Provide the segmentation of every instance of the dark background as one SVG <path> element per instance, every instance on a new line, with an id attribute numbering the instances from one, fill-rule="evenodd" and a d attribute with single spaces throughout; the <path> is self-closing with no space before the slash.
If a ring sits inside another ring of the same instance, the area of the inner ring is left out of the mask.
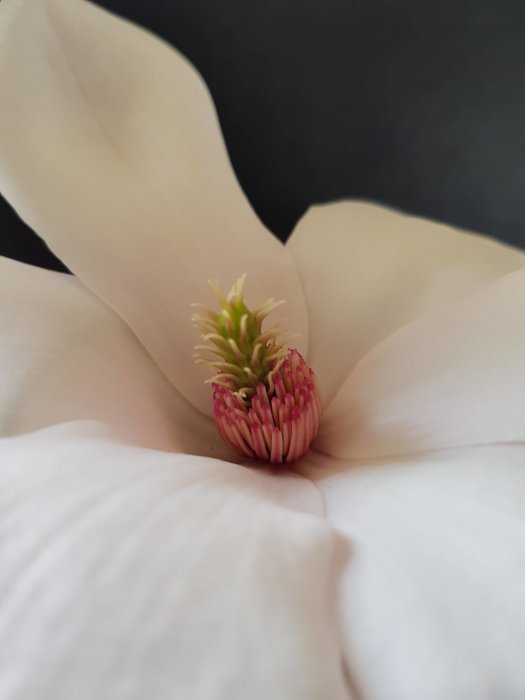
<path id="1" fill-rule="evenodd" d="M 284 241 L 310 203 L 345 197 L 361 197 L 387 203 L 409 211 L 489 234 L 525 248 L 525 2 L 521 0 L 432 1 L 416 0 L 102 0 L 98 3 L 151 29 L 178 47 L 200 69 L 215 99 L 231 158 L 241 183 L 259 216 Z M 0 205 L 0 253 L 47 267 L 58 265 L 42 243 L 16 217 L 3 201 Z"/>

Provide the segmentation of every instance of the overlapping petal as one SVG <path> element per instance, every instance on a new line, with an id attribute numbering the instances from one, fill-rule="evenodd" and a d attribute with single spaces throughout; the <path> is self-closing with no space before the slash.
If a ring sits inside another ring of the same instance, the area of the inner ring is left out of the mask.
<path id="1" fill-rule="evenodd" d="M 0 656 L 4 661 L 0 681 L 0 695 L 5 698 L 69 700 L 102 697 L 135 699 L 180 697 L 195 700 L 234 698 L 298 700 L 347 700 L 334 616 L 333 574 L 337 544 L 333 533 L 318 513 L 317 491 L 297 475 L 273 475 L 216 460 L 150 451 L 122 444 L 100 423 L 71 423 L 0 442 L 0 558 L 3 567 L 0 582 Z"/>
<path id="2" fill-rule="evenodd" d="M 464 300 L 426 314 L 379 343 L 357 366 L 342 386 L 325 413 L 318 448 L 333 455 L 346 458 L 369 457 L 475 444 L 525 441 L 525 366 L 523 355 L 525 344 L 525 270 L 519 270 L 505 276 Z"/>
<path id="3" fill-rule="evenodd" d="M 310 336 L 309 360 L 318 375 L 327 402 L 332 398 L 355 365 L 367 352 L 388 335 L 430 310 L 476 291 L 500 276 L 524 266 L 525 256 L 523 252 L 482 236 L 460 231 L 431 221 L 401 214 L 386 208 L 358 201 L 349 201 L 312 208 L 298 224 L 287 246 L 298 267 L 308 305 Z"/>
<path id="4" fill-rule="evenodd" d="M 210 302 L 205 280 L 217 277 L 228 287 L 243 271 L 249 273 L 248 303 L 260 303 L 270 296 L 288 300 L 284 314 L 292 331 L 302 334 L 304 351 L 307 335 L 307 319 L 299 279 L 286 250 L 262 226 L 241 191 L 231 168 L 208 92 L 192 67 L 174 50 L 142 30 L 86 2 L 66 0 L 3 0 L 0 9 L 0 146 L 0 189 L 26 222 L 42 236 L 53 250 L 80 278 L 126 320 L 163 371 L 190 402 L 204 411 L 211 411 L 208 392 L 190 358 L 197 335 L 188 323 L 190 302 Z"/>
<path id="5" fill-rule="evenodd" d="M 71 276 L 39 269 L 0 257 L 0 315 L 3 331 L 0 337 L 0 436 L 18 434 L 62 422 L 81 419 L 102 420 L 112 425 L 122 437 L 136 444 L 166 450 L 216 456 L 229 455 L 218 438 L 213 423 L 185 401 L 168 382 L 124 322 Z"/>
<path id="6" fill-rule="evenodd" d="M 334 462 L 311 455 L 302 463 L 302 472 L 317 481 L 324 494 L 328 520 L 343 534 L 352 552 L 341 580 L 340 601 L 348 666 L 364 699 L 377 700 L 477 700 L 481 698 L 520 698 L 525 696 L 522 650 L 525 646 L 525 446 L 492 446 L 446 450 L 367 462 Z"/>

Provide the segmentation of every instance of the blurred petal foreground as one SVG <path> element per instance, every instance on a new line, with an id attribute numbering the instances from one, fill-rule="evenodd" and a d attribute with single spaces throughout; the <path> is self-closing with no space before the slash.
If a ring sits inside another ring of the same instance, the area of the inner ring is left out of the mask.
<path id="1" fill-rule="evenodd" d="M 525 287 L 524 254 L 485 238 L 360 202 L 343 202 L 310 209 L 283 247 L 253 214 L 232 170 L 208 93 L 197 73 L 177 52 L 148 33 L 82 0 L 1 0 L 0 11 L 0 191 L 74 274 L 75 278 L 0 258 L 0 430 L 0 643 L 2 700 L 91 700 L 95 698 L 214 700 L 443 700 L 516 699 L 525 697 L 522 651 L 525 646 Z M 206 372 L 191 357 L 199 334 L 187 320 L 190 302 L 213 308 L 207 278 L 229 282 L 247 272 L 246 306 L 257 310 L 270 296 L 288 302 L 272 311 L 272 322 L 298 334 L 296 352 L 315 372 L 324 407 L 319 432 L 309 452 L 288 467 L 267 464 L 235 451 L 217 434 Z"/>

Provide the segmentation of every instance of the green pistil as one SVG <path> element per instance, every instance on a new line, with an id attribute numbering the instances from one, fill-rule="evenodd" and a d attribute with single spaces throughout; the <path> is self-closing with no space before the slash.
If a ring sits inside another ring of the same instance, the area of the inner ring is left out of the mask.
<path id="1" fill-rule="evenodd" d="M 263 332 L 262 325 L 267 315 L 281 303 L 270 299 L 252 312 L 246 305 L 243 297 L 245 274 L 233 286 L 225 298 L 216 282 L 210 283 L 219 298 L 222 309 L 219 314 L 201 307 L 201 313 L 195 314 L 192 319 L 196 327 L 201 331 L 203 340 L 212 345 L 197 346 L 196 361 L 210 364 L 216 373 L 208 382 L 219 384 L 237 393 L 244 399 L 249 399 L 255 392 L 257 385 L 262 382 L 270 394 L 274 391 L 272 375 L 283 362 L 285 351 L 282 344 L 277 342 L 278 331 L 274 328 Z M 219 359 L 212 359 L 204 353 L 217 355 Z"/>

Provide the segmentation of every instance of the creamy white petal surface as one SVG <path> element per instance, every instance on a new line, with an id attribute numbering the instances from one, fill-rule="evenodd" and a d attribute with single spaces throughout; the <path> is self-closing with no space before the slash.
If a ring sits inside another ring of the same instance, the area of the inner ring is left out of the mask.
<path id="1" fill-rule="evenodd" d="M 525 270 L 519 270 L 503 277 L 463 300 L 427 314 L 396 332 L 380 343 L 357 365 L 326 410 L 317 447 L 335 456 L 347 458 L 370 457 L 474 444 L 525 441 L 525 323 Z"/>
<path id="2" fill-rule="evenodd" d="M 187 700 L 521 700 L 525 695 L 525 506 L 525 330 L 525 254 L 487 240 L 359 202 L 313 209 L 299 224 L 286 248 L 267 233 L 251 210 L 231 170 L 210 99 L 195 71 L 174 51 L 150 35 L 85 2 L 70 0 L 1 0 L 0 11 L 0 187 L 19 213 L 122 320 L 73 278 L 0 260 L 0 316 L 5 332 L 0 340 L 0 435 L 0 468 L 0 696 L 8 700 L 134 700 L 180 698 Z M 190 357 L 196 337 L 188 323 L 190 301 L 211 302 L 205 279 L 218 276 L 226 287 L 242 272 L 249 272 L 247 299 L 251 305 L 271 296 L 286 298 L 287 328 L 311 339 L 309 358 L 320 379 L 327 406 L 315 451 L 296 466 L 301 475 L 236 465 L 202 412 L 211 411 L 210 395 Z M 492 441 L 517 444 L 464 447 Z"/>
<path id="3" fill-rule="evenodd" d="M 276 311 L 276 319 L 286 316 L 289 328 L 302 335 L 299 344 L 306 352 L 307 320 L 303 296 L 295 266 L 281 244 L 266 231 L 249 206 L 232 172 L 209 94 L 193 68 L 169 46 L 131 24 L 117 18 L 87 2 L 64 0 L 2 0 L 0 11 L 0 150 L 0 189 L 25 221 L 43 237 L 57 255 L 90 287 L 126 320 L 166 374 L 191 403 L 210 414 L 209 395 L 202 383 L 204 374 L 192 365 L 191 354 L 198 335 L 188 322 L 191 302 L 213 302 L 213 296 L 205 281 L 217 277 L 228 288 L 241 273 L 248 272 L 247 303 L 260 303 L 271 295 L 288 300 L 285 309 Z"/>
<path id="4" fill-rule="evenodd" d="M 349 201 L 311 208 L 297 226 L 287 245 L 299 269 L 308 306 L 310 334 L 309 345 L 309 360 L 318 375 L 327 402 L 332 398 L 355 365 L 366 353 L 389 334 L 428 311 L 477 290 L 502 275 L 525 265 L 525 253 L 482 236 L 464 232 L 430 221 L 401 214 L 383 207 L 357 201 Z"/>
<path id="5" fill-rule="evenodd" d="M 518 700 L 525 697 L 525 675 L 522 663 L 525 640 L 525 449 L 523 445 L 458 449 L 366 462 L 329 462 L 312 454 L 301 464 L 301 472 L 315 479 L 324 493 L 328 520 L 343 534 L 352 552 L 341 581 L 341 608 L 344 621 L 344 639 L 349 671 L 365 700 Z"/>
<path id="6" fill-rule="evenodd" d="M 0 337 L 0 435 L 18 434 L 65 421 L 80 419 L 104 420 L 114 426 L 122 436 L 136 444 L 161 449 L 214 456 L 231 456 L 217 434 L 214 424 L 190 405 L 174 390 L 126 325 L 73 277 L 36 268 L 0 257 L 0 315 L 3 331 Z"/>
<path id="7" fill-rule="evenodd" d="M 71 423 L 24 436 L 0 440 L 0 479 L 1 577 L 0 656 L 4 660 L 0 683 L 1 698 L 88 700 L 98 697 L 135 699 L 156 698 L 295 700 L 348 699 L 334 627 L 334 570 L 337 539 L 323 519 L 304 511 L 318 511 L 317 489 L 296 474 L 275 476 L 217 460 L 151 451 L 121 444 L 99 423 Z"/>

